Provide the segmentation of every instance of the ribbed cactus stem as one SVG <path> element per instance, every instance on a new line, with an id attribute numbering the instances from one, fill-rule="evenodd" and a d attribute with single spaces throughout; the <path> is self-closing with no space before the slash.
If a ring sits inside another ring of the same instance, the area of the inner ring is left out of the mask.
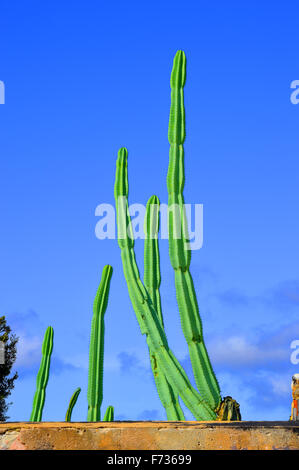
<path id="1" fill-rule="evenodd" d="M 44 337 L 42 348 L 42 357 L 40 366 L 36 381 L 36 391 L 34 396 L 32 412 L 30 418 L 30 422 L 39 422 L 42 420 L 42 416 L 46 393 L 46 389 L 49 377 L 49 373 L 52 350 L 53 350 L 53 339 L 54 333 L 53 329 L 50 325 L 46 331 Z"/>
<path id="2" fill-rule="evenodd" d="M 152 302 L 144 286 L 141 282 L 133 248 L 134 244 L 133 239 L 127 235 L 132 233 L 131 221 L 128 210 L 128 199 L 127 148 L 121 148 L 118 153 L 115 186 L 115 198 L 117 214 L 118 236 L 118 240 L 121 251 L 124 274 L 126 279 L 129 293 L 142 334 L 146 334 L 146 337 L 149 349 L 153 351 L 165 376 L 172 387 L 180 396 L 195 418 L 199 420 L 215 419 L 216 415 L 213 411 L 196 390 L 192 387 L 184 370 L 172 352 L 168 345 L 165 333 Z"/>
<path id="3" fill-rule="evenodd" d="M 158 237 L 159 229 L 159 214 L 160 202 L 157 196 L 153 195 L 148 201 L 146 208 L 146 212 L 144 232 L 146 234 L 144 246 L 144 285 L 149 295 L 162 327 L 164 328 L 163 316 L 161 306 L 161 300 L 159 288 L 161 283 L 160 264 Z M 161 368 L 154 352 L 150 348 L 149 352 L 152 369 L 158 394 L 166 412 L 168 420 L 185 420 L 184 414 L 179 403 L 178 396 L 173 390 Z"/>
<path id="4" fill-rule="evenodd" d="M 159 221 L 160 219 L 159 214 L 160 202 L 157 196 L 153 195 L 149 199 L 147 203 L 144 227 L 145 238 L 144 245 L 144 284 L 148 292 L 163 328 L 164 328 L 164 324 L 161 306 L 161 299 L 159 290 L 161 282 L 159 246 L 158 238 L 159 228 Z"/>
<path id="5" fill-rule="evenodd" d="M 102 274 L 101 281 L 94 301 L 90 340 L 89 364 L 88 383 L 88 391 L 87 395 L 88 401 L 88 410 L 87 421 L 91 422 L 100 421 L 101 419 L 101 406 L 103 398 L 103 371 L 104 349 L 104 315 L 107 308 L 110 284 L 113 268 L 107 264 L 103 269 Z"/>
<path id="6" fill-rule="evenodd" d="M 184 150 L 183 145 L 185 138 L 185 117 L 183 88 L 186 80 L 186 58 L 183 51 L 177 51 L 174 59 L 170 82 L 171 86 L 171 102 L 168 137 L 170 145 L 169 158 L 169 165 L 167 179 L 167 185 L 169 197 L 168 202 L 169 208 L 174 208 L 169 213 L 169 251 L 171 263 L 175 272 L 175 282 L 177 299 L 183 332 L 188 345 L 194 375 L 197 387 L 202 397 L 209 403 L 214 411 L 219 405 L 221 400 L 219 385 L 210 362 L 203 338 L 202 326 L 193 281 L 189 269 L 191 257 L 191 251 L 188 247 L 188 236 L 183 194 L 185 176 L 184 171 Z"/>
<path id="7" fill-rule="evenodd" d="M 114 407 L 110 405 L 107 409 L 104 416 L 103 421 L 111 422 L 114 421 Z"/>
<path id="8" fill-rule="evenodd" d="M 79 395 L 81 391 L 81 388 L 77 388 L 73 394 L 70 400 L 68 408 L 66 414 L 65 420 L 66 422 L 70 422 L 71 421 L 72 413 L 74 407 L 77 401 Z"/>

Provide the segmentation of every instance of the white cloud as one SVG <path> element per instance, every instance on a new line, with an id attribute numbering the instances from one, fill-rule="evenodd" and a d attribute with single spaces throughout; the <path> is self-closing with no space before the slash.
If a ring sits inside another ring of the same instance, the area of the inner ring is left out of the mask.
<path id="1" fill-rule="evenodd" d="M 263 365 L 273 361 L 283 361 L 290 352 L 283 347 L 277 348 L 264 348 L 262 343 L 254 344 L 248 340 L 245 336 L 236 336 L 227 337 L 224 341 L 223 338 L 214 339 L 209 345 L 209 353 L 211 356 L 212 362 L 216 364 L 225 364 L 229 367 L 239 365 L 239 366 L 244 365 L 244 367 L 255 364 Z"/>
<path id="2" fill-rule="evenodd" d="M 282 396 L 287 395 L 291 396 L 291 391 L 290 378 L 289 373 L 286 377 L 285 373 L 283 376 L 279 374 L 273 375 L 272 373 L 269 377 L 269 382 L 271 383 L 273 392 L 274 393 Z"/>
<path id="3" fill-rule="evenodd" d="M 17 344 L 17 356 L 15 366 L 18 367 L 22 367 L 27 368 L 31 367 L 40 361 L 41 357 L 42 338 L 38 336 L 33 336 L 31 337 L 22 332 L 17 332 L 17 336 L 20 338 Z"/>

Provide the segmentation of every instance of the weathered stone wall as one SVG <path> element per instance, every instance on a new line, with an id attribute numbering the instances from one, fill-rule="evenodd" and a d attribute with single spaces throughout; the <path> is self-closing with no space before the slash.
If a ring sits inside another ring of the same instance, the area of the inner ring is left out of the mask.
<path id="1" fill-rule="evenodd" d="M 259 450 L 286 449 L 299 450 L 299 423 L 285 422 L 206 422 L 186 421 L 184 422 L 123 422 L 75 423 L 55 422 L 33 423 L 0 423 L 0 450 L 8 449 L 13 450 L 173 450 L 231 450 Z"/>

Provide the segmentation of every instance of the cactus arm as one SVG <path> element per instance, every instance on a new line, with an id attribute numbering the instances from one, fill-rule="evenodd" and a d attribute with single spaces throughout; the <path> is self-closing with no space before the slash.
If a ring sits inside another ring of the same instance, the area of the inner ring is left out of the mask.
<path id="1" fill-rule="evenodd" d="M 159 227 L 159 209 L 160 203 L 157 196 L 152 196 L 148 201 L 146 208 L 145 226 L 144 231 L 146 235 L 144 245 L 144 285 L 152 301 L 154 309 L 156 310 L 159 320 L 164 329 L 164 325 L 161 304 L 161 299 L 159 289 L 161 281 L 158 237 Z M 184 421 L 185 417 L 178 400 L 178 395 L 174 393 L 172 387 L 167 381 L 166 377 L 159 366 L 156 356 L 151 350 L 149 350 L 151 365 L 154 378 L 158 394 L 163 405 L 166 411 L 168 420 L 177 420 Z"/>
<path id="2" fill-rule="evenodd" d="M 170 349 L 168 345 L 165 333 L 160 323 L 157 312 L 156 312 L 145 288 L 140 280 L 139 273 L 134 254 L 132 231 L 128 208 L 128 186 L 127 163 L 127 149 L 121 148 L 118 153 L 115 186 L 115 196 L 117 216 L 118 236 L 118 242 L 121 249 L 121 254 L 124 273 L 128 288 L 129 294 L 142 334 L 146 334 L 147 343 L 150 350 L 154 352 L 161 368 L 171 386 L 181 397 L 184 402 L 196 419 L 201 420 L 216 419 L 216 414 L 204 400 L 196 390 L 192 387 L 184 370 Z"/>
<path id="3" fill-rule="evenodd" d="M 144 250 L 144 284 L 153 303 L 154 308 L 157 313 L 162 326 L 164 329 L 164 324 L 161 306 L 161 299 L 159 289 L 161 282 L 159 247 L 158 241 L 159 223 L 159 211 L 160 203 L 158 197 L 154 195 L 147 201 L 144 231 L 145 235 Z"/>
<path id="4" fill-rule="evenodd" d="M 159 361 L 157 358 L 155 353 L 149 348 L 150 358 L 152 370 L 154 377 L 157 391 L 162 404 L 165 409 L 167 416 L 167 421 L 184 421 L 185 417 L 180 405 L 178 398 L 178 393 L 175 393 L 172 386 L 168 382 L 164 372 L 163 371 L 160 366 L 158 366 Z"/>
<path id="5" fill-rule="evenodd" d="M 70 422 L 71 420 L 72 412 L 75 405 L 77 401 L 79 395 L 81 391 L 81 388 L 77 388 L 73 394 L 70 400 L 66 415 L 65 420 L 66 422 Z"/>
<path id="6" fill-rule="evenodd" d="M 187 226 L 184 205 L 183 191 L 184 187 L 184 150 L 183 145 L 185 138 L 185 118 L 183 89 L 186 77 L 186 59 L 183 51 L 178 51 L 175 55 L 171 77 L 171 103 L 168 136 L 170 145 L 169 158 L 169 165 L 167 179 L 169 209 L 173 204 L 177 204 L 177 210 L 169 211 L 169 251 L 171 263 L 175 272 L 175 282 L 177 299 L 183 332 L 188 345 L 192 366 L 197 387 L 202 396 L 214 410 L 219 406 L 221 399 L 219 385 L 211 365 L 204 342 L 201 321 L 193 281 L 189 269 L 191 258 L 191 250 L 185 249 L 188 242 Z M 175 238 L 178 230 L 181 238 Z"/>
<path id="7" fill-rule="evenodd" d="M 114 407 L 112 406 L 108 406 L 108 407 L 106 411 L 104 416 L 103 421 L 111 422 L 114 421 Z"/>
<path id="8" fill-rule="evenodd" d="M 48 382 L 51 357 L 52 352 L 53 348 L 53 339 L 54 333 L 53 328 L 49 326 L 46 331 L 44 337 L 42 348 L 42 357 L 40 366 L 39 371 L 37 375 L 36 386 L 36 391 L 34 396 L 32 412 L 30 418 L 30 422 L 39 422 L 42 420 L 42 416 L 46 393 L 46 387 Z"/>
<path id="9" fill-rule="evenodd" d="M 101 417 L 101 406 L 103 398 L 103 371 L 104 349 L 104 315 L 107 308 L 110 284 L 112 273 L 112 267 L 107 265 L 103 268 L 101 280 L 95 299 L 93 309 L 93 313 L 90 339 L 89 362 L 88 385 L 87 400 L 88 398 L 88 410 L 87 421 L 100 421 Z"/>

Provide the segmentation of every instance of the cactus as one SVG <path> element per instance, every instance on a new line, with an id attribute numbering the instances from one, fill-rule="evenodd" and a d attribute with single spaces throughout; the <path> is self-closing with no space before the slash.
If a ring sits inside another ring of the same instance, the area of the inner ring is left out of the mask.
<path id="1" fill-rule="evenodd" d="M 160 203 L 157 196 L 152 196 L 148 201 L 146 208 L 146 212 L 144 232 L 146 234 L 144 246 L 144 285 L 152 301 L 154 308 L 156 311 L 163 329 L 164 326 L 159 288 L 161 282 L 158 237 L 159 227 L 159 209 Z M 158 394 L 166 412 L 168 420 L 185 420 L 184 414 L 178 400 L 178 396 L 173 390 L 161 368 L 158 360 L 151 348 L 149 351 L 152 369 Z"/>
<path id="2" fill-rule="evenodd" d="M 93 315 L 91 329 L 90 343 L 89 362 L 88 385 L 88 391 L 87 395 L 88 401 L 88 411 L 87 420 L 92 422 L 101 420 L 101 406 L 103 398 L 103 370 L 104 348 L 104 315 L 107 307 L 110 284 L 112 273 L 112 267 L 107 265 L 103 268 L 101 280 L 95 299 L 93 309 Z"/>
<path id="3" fill-rule="evenodd" d="M 169 158 L 169 165 L 167 178 L 168 198 L 168 207 L 175 209 L 169 212 L 169 253 L 172 266 L 175 272 L 175 281 L 176 293 L 182 328 L 188 347 L 194 375 L 197 387 L 201 395 L 213 410 L 219 406 L 221 400 L 220 389 L 209 359 L 203 339 L 202 326 L 193 281 L 189 269 L 191 258 L 191 250 L 186 248 L 188 241 L 186 218 L 184 211 L 184 199 L 183 195 L 184 183 L 184 150 L 183 145 L 185 138 L 185 117 L 183 89 L 186 77 L 186 58 L 183 51 L 178 51 L 175 56 L 171 76 L 171 102 L 168 137 L 170 145 Z M 175 233 L 178 226 L 180 227 L 179 234 Z"/>
<path id="4" fill-rule="evenodd" d="M 73 394 L 70 400 L 66 415 L 65 420 L 66 422 L 70 422 L 71 420 L 72 412 L 75 405 L 77 401 L 79 395 L 81 391 L 81 388 L 77 388 Z"/>
<path id="5" fill-rule="evenodd" d="M 30 418 L 30 422 L 39 422 L 42 420 L 42 416 L 46 393 L 46 387 L 48 382 L 51 356 L 53 348 L 53 339 L 54 333 L 53 329 L 50 325 L 46 331 L 44 337 L 42 348 L 42 357 L 40 366 L 36 382 L 36 391 L 34 396 L 32 412 Z"/>
<path id="6" fill-rule="evenodd" d="M 221 421 L 241 421 L 240 406 L 232 397 L 228 396 L 224 398 L 223 398 L 217 410 L 216 409 L 218 418 L 217 419 Z"/>
<path id="7" fill-rule="evenodd" d="M 184 370 L 169 347 L 164 329 L 159 290 L 160 282 L 159 254 L 157 236 L 158 227 L 154 229 L 154 238 L 150 240 L 148 225 L 157 222 L 157 215 L 151 219 L 150 205 L 159 205 L 158 198 L 154 195 L 148 202 L 146 215 L 145 266 L 144 285 L 140 279 L 139 272 L 135 258 L 133 233 L 128 208 L 127 148 L 121 148 L 118 153 L 114 193 L 116 202 L 118 237 L 124 273 L 130 297 L 142 334 L 145 334 L 150 354 L 151 364 L 157 388 L 161 401 L 166 410 L 168 419 L 185 420 L 177 398 L 178 394 L 197 420 L 221 419 L 225 416 L 232 419 L 239 419 L 238 403 L 231 399 L 221 401 L 220 389 L 206 350 L 203 338 L 201 321 L 193 282 L 189 269 L 191 258 L 191 252 L 188 245 L 188 236 L 183 194 L 184 182 L 184 153 L 183 144 L 185 137 L 185 117 L 183 91 L 186 75 L 186 59 L 183 51 L 178 51 L 175 55 L 171 77 L 171 104 L 168 136 L 170 145 L 168 174 L 167 179 L 169 214 L 169 253 L 172 266 L 175 272 L 175 280 L 176 294 L 183 332 L 188 345 L 194 376 L 199 393 L 192 386 Z"/>
<path id="8" fill-rule="evenodd" d="M 108 406 L 108 407 L 104 416 L 103 421 L 111 422 L 114 421 L 114 407 L 112 406 Z"/>
<path id="9" fill-rule="evenodd" d="M 184 403 L 198 420 L 203 420 L 216 419 L 216 414 L 192 386 L 183 368 L 178 361 L 169 347 L 165 333 L 153 304 L 146 289 L 140 279 L 139 272 L 135 258 L 134 247 L 134 241 L 132 233 L 132 227 L 128 209 L 128 184 L 127 161 L 127 148 L 121 148 L 118 153 L 114 193 L 115 191 L 115 196 L 117 217 L 118 235 L 118 242 L 121 249 L 121 254 L 124 273 L 130 297 L 142 334 L 146 334 L 147 343 L 150 351 L 154 352 L 163 373 L 166 377 L 173 390 L 180 395 Z"/>

